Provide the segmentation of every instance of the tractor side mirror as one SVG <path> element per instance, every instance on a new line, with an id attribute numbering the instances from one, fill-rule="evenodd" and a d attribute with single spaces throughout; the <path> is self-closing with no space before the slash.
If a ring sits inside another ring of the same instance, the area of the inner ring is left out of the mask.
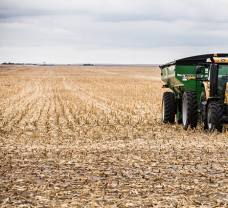
<path id="1" fill-rule="evenodd" d="M 205 67 L 201 66 L 196 66 L 196 79 L 199 79 L 197 80 L 202 79 L 203 76 L 205 72 Z"/>

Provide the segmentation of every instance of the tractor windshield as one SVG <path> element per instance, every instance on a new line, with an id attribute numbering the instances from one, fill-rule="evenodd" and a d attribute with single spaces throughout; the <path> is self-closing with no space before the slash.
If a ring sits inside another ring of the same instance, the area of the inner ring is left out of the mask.
<path id="1" fill-rule="evenodd" d="M 228 76 L 228 65 L 219 65 L 219 76 Z"/>
<path id="2" fill-rule="evenodd" d="M 224 96 L 226 84 L 228 81 L 228 65 L 219 65 L 218 80 L 218 93 L 223 96 Z"/>

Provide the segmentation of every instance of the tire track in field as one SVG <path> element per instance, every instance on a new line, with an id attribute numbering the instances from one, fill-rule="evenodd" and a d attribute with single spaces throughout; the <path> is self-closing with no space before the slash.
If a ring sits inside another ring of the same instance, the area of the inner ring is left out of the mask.
<path id="1" fill-rule="evenodd" d="M 57 117 L 56 102 L 55 98 L 56 100 L 54 93 L 53 93 L 49 100 L 50 104 L 50 107 L 48 113 L 49 114 L 47 118 L 48 119 L 48 123 L 49 131 L 48 133 L 50 138 L 58 138 L 60 137 L 59 130 L 60 127 L 58 126 Z"/>
<path id="2" fill-rule="evenodd" d="M 70 130 L 71 133 L 74 133 L 75 131 L 73 119 L 72 115 L 69 112 L 69 104 L 67 99 L 64 99 L 63 92 L 62 94 L 58 94 L 57 97 L 58 102 L 60 106 L 62 118 L 63 118 L 65 127 Z"/>
<path id="3" fill-rule="evenodd" d="M 45 76 L 43 80 L 42 79 L 41 87 L 40 102 L 39 107 L 33 122 L 35 127 L 33 133 L 34 136 L 38 135 L 46 138 L 50 138 L 51 136 L 51 125 L 50 120 L 51 114 L 50 112 L 53 104 L 53 100 L 52 85 L 53 83 L 49 75 L 48 71 L 45 71 Z"/>
<path id="4" fill-rule="evenodd" d="M 6 110 L 8 111 L 4 113 L 1 130 L 6 133 L 11 133 L 18 136 L 36 133 L 37 133 L 37 122 L 36 117 L 39 117 L 39 111 L 42 111 L 42 101 L 46 96 L 44 90 L 45 86 L 44 83 L 44 79 L 35 79 L 34 81 L 30 83 L 30 87 L 28 84 L 26 88 L 33 89 L 32 94 L 31 92 L 27 94 L 23 100 L 21 100 L 17 103 L 15 103 Z M 10 112 L 14 112 L 13 114 Z"/>
<path id="5" fill-rule="evenodd" d="M 34 134 L 38 130 L 37 125 L 37 120 L 39 120 L 40 112 L 43 110 L 45 99 L 42 95 L 37 95 L 37 96 L 34 100 L 31 105 L 28 109 L 27 113 L 18 123 L 18 127 L 23 130 L 24 134 L 30 134 L 30 135 Z"/>
<path id="6" fill-rule="evenodd" d="M 36 96 L 36 92 L 38 89 L 36 86 L 35 92 L 30 94 L 31 93 L 27 94 L 27 96 L 22 100 L 21 98 L 18 102 L 14 103 L 7 108 L 2 114 L 3 119 L 2 120 L 2 126 L 4 127 L 10 124 L 11 121 L 16 120 L 17 117 L 20 117 L 20 114 L 25 114 L 22 112 L 26 112 L 26 108 L 28 108 L 31 103 L 35 98 Z"/>
<path id="7" fill-rule="evenodd" d="M 59 122 L 60 118 L 60 113 L 58 107 L 59 104 L 58 103 L 56 96 L 57 96 L 56 93 L 57 89 L 56 88 L 56 80 L 50 80 L 49 82 L 49 86 L 50 94 L 48 102 L 49 102 L 49 106 L 47 110 L 46 125 L 46 131 L 48 135 L 49 139 L 58 139 L 55 141 L 58 141 L 61 137 L 62 136 L 61 131 L 61 123 Z"/>
<path id="8" fill-rule="evenodd" d="M 38 109 L 37 110 L 35 116 L 34 114 L 34 118 L 32 122 L 34 127 L 34 134 L 36 130 L 36 132 L 37 132 L 41 130 L 43 128 L 40 128 L 41 119 L 43 115 L 46 108 L 47 102 L 48 104 L 47 100 L 48 100 L 47 98 L 43 98 L 41 101 L 41 104 L 40 104 Z"/>
<path id="9" fill-rule="evenodd" d="M 28 92 L 26 92 L 26 86 L 23 86 L 22 89 L 12 90 L 11 92 L 11 89 L 6 93 L 0 95 L 0 101 L 1 101 L 0 103 L 1 111 L 5 111 L 3 110 L 5 109 L 9 106 L 16 102 L 22 98 L 22 99 L 26 97 Z M 5 93 L 6 89 L 2 88 L 1 84 L 0 87 L 3 93 L 4 91 Z M 1 79 L 0 81 L 1 83 Z M 14 87 L 13 85 L 12 89 L 13 87 Z"/>
<path id="10" fill-rule="evenodd" d="M 34 106 L 36 102 L 36 100 L 33 100 L 31 101 L 25 105 L 25 108 L 19 112 L 18 113 L 7 125 L 5 128 L 6 129 L 8 129 L 11 135 L 12 134 L 17 135 L 17 137 L 19 137 L 27 133 L 26 127 L 28 122 L 26 119 L 30 117 L 31 113 L 34 109 Z M 23 124 L 23 120 L 25 121 Z"/>
<path id="11" fill-rule="evenodd" d="M 35 85 L 35 91 L 31 95 L 29 94 L 22 100 L 19 101 L 21 102 L 16 103 L 8 108 L 6 112 L 2 114 L 3 118 L 1 124 L 2 124 L 1 129 L 7 132 L 11 132 L 12 131 L 17 134 L 19 130 L 23 132 L 24 130 L 23 126 L 20 124 L 23 119 L 33 110 L 35 105 L 37 101 L 37 97 L 39 94 L 39 88 L 36 82 Z M 14 112 L 13 114 L 11 113 Z"/>
<path id="12" fill-rule="evenodd" d="M 77 86 L 71 82 L 66 80 L 65 76 L 63 79 L 63 84 L 65 89 L 71 94 L 69 97 L 77 97 L 83 101 L 85 105 L 94 106 L 99 109 L 102 110 L 105 115 L 106 119 L 105 123 L 101 124 L 104 125 L 111 125 L 114 123 L 121 126 L 127 126 L 127 125 L 136 127 L 137 126 L 141 126 L 142 121 L 146 120 L 148 124 L 151 120 L 150 116 L 152 114 L 147 110 L 146 112 L 144 105 L 144 111 L 137 109 L 139 113 L 132 111 L 130 107 L 125 105 L 123 106 L 114 101 L 113 101 L 108 105 L 106 99 L 102 97 L 98 96 L 94 96 L 93 94 L 88 92 L 82 88 Z M 78 124 L 78 119 L 77 119 L 71 109 L 70 112 L 74 118 L 74 119 Z M 96 124 L 92 124 L 90 119 L 89 118 L 90 128 L 94 128 Z M 97 117 L 95 122 L 98 124 L 100 122 L 99 119 L 103 116 L 99 117 L 101 116 Z M 83 119 L 86 120 L 86 118 Z"/>
<path id="13" fill-rule="evenodd" d="M 31 88 L 31 83 L 27 83 L 26 87 L 25 85 L 23 89 L 23 90 L 19 92 L 19 94 L 17 93 L 16 95 L 10 96 L 5 99 L 0 103 L 0 107 L 2 114 L 8 110 L 17 106 L 21 101 L 22 100 L 26 99 L 28 96 L 33 94 L 34 92 L 35 94 L 36 89 Z"/>
<path id="14" fill-rule="evenodd" d="M 55 77 L 55 75 L 52 71 L 48 71 L 45 78 L 43 94 L 45 94 L 44 101 L 44 105 L 39 114 L 39 116 L 36 123 L 37 123 L 37 128 L 40 134 L 44 137 L 50 140 L 50 139 L 58 141 L 64 134 L 63 132 L 67 125 L 64 123 L 66 123 L 64 119 L 62 107 L 61 108 L 59 99 L 60 95 L 59 94 L 62 88 L 59 85 L 59 81 L 58 83 L 59 78 Z"/>
<path id="15" fill-rule="evenodd" d="M 83 101 L 79 98 L 74 96 L 72 98 L 72 94 L 71 90 L 65 88 L 70 87 L 68 86 L 67 86 L 65 81 L 66 77 L 62 77 L 61 80 L 61 85 L 59 85 L 58 101 L 61 107 L 61 111 L 67 128 L 70 132 L 70 135 L 74 135 L 79 132 L 79 129 L 81 124 L 79 120 L 80 120 L 81 116 L 82 116 L 80 110 L 84 107 L 82 106 L 86 107 L 86 103 L 82 102 Z M 85 116 L 85 114 L 82 115 Z"/>
<path id="16" fill-rule="evenodd" d="M 65 89 L 69 91 L 80 99 L 87 105 L 89 105 L 94 106 L 103 111 L 105 112 L 103 113 L 109 114 L 113 112 L 117 112 L 118 114 L 131 116 L 132 114 L 132 113 L 118 109 L 118 106 L 114 104 L 115 107 L 113 107 L 113 104 L 111 105 L 107 105 L 107 100 L 104 98 L 92 95 L 87 92 L 81 88 L 75 85 L 70 84 L 70 83 L 68 80 L 66 83 L 66 79 L 67 78 L 63 77 L 63 84 Z"/>
<path id="17" fill-rule="evenodd" d="M 45 120 L 45 129 L 46 135 L 47 133 L 50 137 L 50 132 L 51 128 L 50 123 L 50 113 L 51 105 L 52 101 L 51 103 L 51 98 L 49 97 L 47 110 Z"/>
<path id="18" fill-rule="evenodd" d="M 49 110 L 48 110 L 50 107 L 50 103 L 49 98 L 45 98 L 43 101 L 42 109 L 41 107 L 37 118 L 35 121 L 35 126 L 36 128 L 33 133 L 34 135 L 35 133 L 43 137 L 46 137 L 48 132 L 47 129 L 48 129 L 47 126 L 47 114 Z"/>
<path id="19" fill-rule="evenodd" d="M 100 102 L 104 103 L 109 106 L 111 110 L 115 113 L 116 112 L 121 115 L 126 117 L 127 116 L 133 119 L 134 120 L 138 120 L 139 123 L 143 118 L 147 119 L 149 115 L 153 114 L 152 112 L 154 111 L 154 114 L 158 114 L 157 113 L 156 109 L 155 111 L 152 104 L 151 106 L 151 102 L 153 102 L 157 99 L 155 98 L 151 98 L 148 103 L 148 101 L 142 101 L 141 98 L 141 94 L 139 98 L 140 99 L 131 100 L 123 101 L 122 98 L 125 99 L 123 96 L 119 98 L 111 95 L 113 94 L 108 91 L 110 90 L 105 91 L 100 93 L 100 91 L 98 92 L 92 88 L 93 84 L 95 87 L 96 83 L 94 82 L 89 85 L 88 84 L 84 90 L 83 86 L 78 88 L 82 91 L 83 91 L 87 94 L 91 95 L 94 98 Z M 134 98 L 138 97 L 137 91 L 135 94 L 134 92 Z M 101 88 L 102 90 L 102 86 L 104 89 L 105 87 L 104 83 L 103 86 L 101 83 Z M 73 87 L 75 83 L 73 81 Z M 131 92 L 131 90 L 129 87 L 129 91 Z M 160 101 L 160 97 L 156 98 L 159 99 Z M 128 94 L 126 98 L 127 99 L 128 98 Z M 108 92 L 111 94 L 106 93 Z M 97 84 L 100 85 L 100 83 Z M 91 92 L 93 93 L 88 93 Z"/>
<path id="20" fill-rule="evenodd" d="M 33 111 L 31 111 L 28 115 L 26 119 L 24 119 L 25 125 L 27 122 L 27 129 L 34 137 L 39 136 L 40 133 L 44 131 L 44 125 L 41 125 L 41 119 L 43 115 L 46 108 L 46 106 L 49 100 L 48 94 L 48 90 L 47 81 L 45 77 L 40 78 L 42 79 L 37 80 L 39 89 L 39 91 L 36 95 L 36 101 L 37 101 L 34 106 Z M 44 74 L 48 73 L 45 70 Z"/>
<path id="21" fill-rule="evenodd" d="M 29 96 L 33 96 L 35 94 L 39 91 L 39 87 L 37 83 L 35 82 L 29 82 L 31 83 L 27 83 L 23 90 L 19 92 L 20 93 L 13 96 L 8 97 L 5 101 L 1 102 L 0 105 L 2 111 L 7 111 L 9 109 L 17 107 L 18 104 L 21 103 L 21 99 L 23 101 L 29 97 Z"/>
<path id="22" fill-rule="evenodd" d="M 63 138 L 75 138 L 75 136 L 79 136 L 82 134 L 85 136 L 91 128 L 97 127 L 96 118 L 95 121 L 90 117 L 97 117 L 94 113 L 94 109 L 90 107 L 88 109 L 88 105 L 79 98 L 76 96 L 72 96 L 72 92 L 70 90 L 66 89 L 66 87 L 63 82 L 58 82 L 58 85 L 55 90 L 56 106 L 56 110 L 59 114 L 58 115 L 58 119 L 57 126 L 61 127 L 59 130 L 59 134 Z M 82 110 L 84 113 L 85 108 L 87 108 L 86 113 L 82 114 Z M 63 79 L 60 80 L 63 81 Z"/>
<path id="23" fill-rule="evenodd" d="M 9 74 L 11 78 L 9 79 L 11 80 L 5 79 L 4 78 L 6 86 L 7 85 L 10 85 L 7 87 L 11 90 L 9 90 L 10 93 L 12 89 L 13 90 L 15 91 L 11 93 L 13 94 L 5 94 L 6 97 L 2 98 L 2 97 L 0 98 L 1 102 L 0 103 L 0 107 L 1 111 L 6 111 L 8 107 L 13 105 L 17 105 L 17 103 L 24 99 L 29 95 L 27 94 L 33 94 L 35 91 L 32 85 L 34 85 L 34 81 L 33 81 L 28 77 L 23 75 L 22 77 L 21 75 L 14 77 L 16 76 L 11 76 L 11 74 Z M 12 70 L 7 70 L 6 73 L 10 73 L 11 71 Z M 23 71 L 28 69 L 20 69 L 20 71 Z M 35 85 L 37 81 L 37 79 L 36 78 L 35 81 Z M 46 73 L 45 71 L 44 74 Z"/>
<path id="24" fill-rule="evenodd" d="M 32 110 L 29 114 L 28 113 L 26 119 L 25 117 L 23 122 L 25 127 L 25 132 L 34 136 L 38 134 L 38 121 L 39 121 L 43 110 L 45 105 L 45 99 L 42 97 L 41 97 L 37 99 L 37 101 L 34 106 L 33 111 Z"/>
<path id="25" fill-rule="evenodd" d="M 71 118 L 67 115 L 67 107 L 66 102 L 67 104 L 67 98 L 64 93 L 63 88 L 62 82 L 58 82 L 55 87 L 54 89 L 55 107 L 56 121 L 58 128 L 58 135 L 63 138 L 70 137 L 75 134 L 74 127 L 74 125 Z"/>
<path id="26" fill-rule="evenodd" d="M 34 105 L 33 109 L 27 115 L 22 122 L 26 128 L 26 132 L 30 134 L 34 137 L 42 136 L 46 135 L 45 136 L 49 135 L 50 127 L 50 125 L 48 121 L 49 119 L 50 113 L 49 113 L 51 106 L 51 100 L 52 92 L 51 94 L 52 87 L 52 83 L 50 77 L 50 73 L 48 70 L 44 70 L 44 71 L 40 77 L 36 80 L 37 84 L 39 90 L 37 91 L 35 100 L 37 101 Z"/>
<path id="27" fill-rule="evenodd" d="M 109 113 L 111 112 L 111 108 L 104 103 L 100 102 L 93 98 L 92 97 L 92 96 L 87 93 L 77 86 L 74 85 L 73 87 L 69 84 L 69 80 L 68 82 L 66 82 L 66 78 L 64 76 L 63 79 L 63 84 L 65 89 L 71 92 L 77 92 L 74 94 L 87 104 L 89 104 L 93 106 L 93 105 L 107 113 Z"/>

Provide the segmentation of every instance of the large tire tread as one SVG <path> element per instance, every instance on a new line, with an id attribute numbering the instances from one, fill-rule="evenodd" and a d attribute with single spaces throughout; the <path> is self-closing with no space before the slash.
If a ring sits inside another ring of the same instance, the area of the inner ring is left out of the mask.
<path id="1" fill-rule="evenodd" d="M 198 119 L 198 109 L 197 94 L 194 92 L 185 92 L 183 96 L 185 96 L 186 101 L 187 115 L 187 121 L 186 125 L 183 125 L 183 127 L 186 131 L 190 125 L 191 128 L 195 128 L 197 127 Z"/>
<path id="2" fill-rule="evenodd" d="M 211 113 L 211 121 L 213 125 L 214 126 L 210 129 L 209 127 L 208 130 L 212 132 L 212 131 L 216 130 L 220 132 L 222 132 L 223 128 L 222 118 L 223 116 L 223 104 L 219 102 L 215 101 L 211 101 L 213 102 L 209 103 L 208 108 L 208 112 L 210 109 Z"/>
<path id="3" fill-rule="evenodd" d="M 175 96 L 173 92 L 164 92 L 163 97 L 163 101 L 162 105 L 165 105 L 163 106 L 162 107 L 162 108 L 164 112 L 162 112 L 162 119 L 163 123 L 174 123 L 175 121 L 176 105 L 175 100 Z"/>

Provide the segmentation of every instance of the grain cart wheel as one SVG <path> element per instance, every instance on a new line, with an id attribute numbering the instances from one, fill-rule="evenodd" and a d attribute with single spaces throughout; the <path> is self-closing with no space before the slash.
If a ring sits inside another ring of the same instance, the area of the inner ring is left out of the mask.
<path id="1" fill-rule="evenodd" d="M 201 94 L 200 101 L 200 120 L 203 124 L 204 128 L 204 130 L 207 130 L 208 129 L 207 120 L 207 102 L 205 88 L 204 90 Z"/>
<path id="2" fill-rule="evenodd" d="M 209 131 L 212 132 L 215 130 L 219 130 L 217 131 L 222 132 L 223 126 L 222 122 L 223 112 L 223 108 L 222 104 L 216 101 L 211 101 L 213 102 L 209 103 L 207 111 L 207 126 Z"/>
<path id="3" fill-rule="evenodd" d="M 176 123 L 181 124 L 182 124 L 182 117 L 181 113 L 182 105 L 182 99 L 176 99 L 176 106 L 177 110 L 175 118 Z"/>
<path id="4" fill-rule="evenodd" d="M 175 114 L 176 110 L 175 97 L 174 93 L 170 92 L 164 92 L 163 96 L 162 105 L 162 122 L 165 123 L 174 123 L 175 121 Z"/>
<path id="5" fill-rule="evenodd" d="M 198 120 L 198 109 L 197 98 L 197 94 L 194 92 L 186 92 L 183 94 L 182 103 L 182 116 L 183 128 L 187 131 L 189 124 L 191 128 L 196 128 Z"/>

